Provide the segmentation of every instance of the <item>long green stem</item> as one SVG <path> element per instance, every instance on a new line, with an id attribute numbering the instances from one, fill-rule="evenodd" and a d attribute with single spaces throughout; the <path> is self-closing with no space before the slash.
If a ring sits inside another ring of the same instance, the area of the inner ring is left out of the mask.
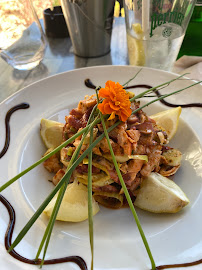
<path id="1" fill-rule="evenodd" d="M 53 210 L 49 222 L 50 225 L 47 227 L 48 229 L 44 234 L 44 242 L 46 238 L 46 241 L 44 249 L 43 255 L 40 266 L 41 268 L 44 262 L 45 258 L 45 257 L 50 240 L 52 232 L 57 215 L 65 192 L 68 184 L 69 184 L 70 176 L 63 185 L 60 190 Z"/>
<path id="2" fill-rule="evenodd" d="M 193 84 L 182 89 L 174 91 L 174 92 L 168 94 L 162 95 L 162 96 L 155 99 L 149 102 L 142 106 L 141 107 L 142 110 L 143 108 L 148 106 L 155 102 L 163 99 L 167 97 L 181 92 L 196 85 L 201 83 L 202 81 L 200 81 L 198 82 Z M 136 110 L 131 113 L 133 114 L 137 112 L 138 111 Z"/>
<path id="3" fill-rule="evenodd" d="M 88 215 L 89 231 L 89 235 L 91 251 L 91 270 L 93 270 L 94 266 L 94 240 L 93 234 L 94 236 L 93 229 L 93 217 L 92 200 L 92 150 L 91 150 L 88 156 Z M 93 140 L 93 129 L 91 129 L 90 134 L 90 145 L 92 144 Z"/>
<path id="4" fill-rule="evenodd" d="M 121 86 L 129 85 L 127 84 L 129 83 L 136 78 L 138 74 L 142 71 L 142 68 L 140 68 L 138 72 L 130 79 Z"/>
<path id="5" fill-rule="evenodd" d="M 47 227 L 40 245 L 36 256 L 36 260 L 37 260 L 40 254 L 44 244 L 45 242 L 45 249 L 44 247 L 43 257 L 40 266 L 42 266 L 44 262 L 47 250 L 52 232 L 55 221 L 63 198 L 68 184 L 71 176 L 71 174 L 66 181 L 64 185 L 65 186 L 61 188 L 59 193 L 53 210 Z M 88 129 L 83 135 L 78 147 L 77 148 L 74 153 L 68 165 L 67 171 L 71 166 L 73 162 L 77 159 L 79 154 L 85 138 L 90 130 L 90 146 L 92 142 L 93 135 L 92 130 L 93 132 L 93 125 L 91 124 Z M 89 198 L 89 202 L 88 205 L 91 201 L 91 204 L 87 207 L 89 207 L 89 222 L 90 220 L 89 227 L 89 231 L 91 248 L 92 256 L 92 262 L 91 267 L 93 270 L 93 247 L 92 243 L 93 239 L 92 218 L 92 182 L 91 183 L 91 187 L 89 183 L 89 188 L 91 191 L 91 193 L 89 191 L 88 194 Z M 91 122 L 92 118 L 94 115 L 97 105 L 95 105 L 92 111 L 88 120 L 87 127 Z M 90 156 L 91 154 L 91 163 L 88 164 L 92 164 L 92 150 L 89 155 Z M 89 181 L 92 181 L 92 166 L 91 167 L 91 176 L 91 180 Z"/>
<path id="6" fill-rule="evenodd" d="M 37 260 L 40 254 L 44 244 L 46 240 L 46 242 L 45 246 L 42 260 L 40 266 L 42 266 L 44 262 L 48 246 L 52 232 L 53 228 L 57 215 L 58 212 L 67 187 L 69 183 L 71 175 L 69 175 L 69 176 L 64 184 L 64 186 L 62 186 L 59 192 L 55 205 L 53 210 L 47 227 L 40 245 L 36 256 L 36 260 Z M 81 140 L 70 161 L 68 165 L 67 172 L 72 165 L 73 161 L 74 161 L 77 159 L 84 141 L 90 129 L 90 131 L 92 130 L 93 126 L 93 124 L 91 124 L 83 135 Z M 88 120 L 87 126 L 91 121 L 94 113 L 97 107 L 95 105 L 92 111 Z"/>
<path id="7" fill-rule="evenodd" d="M 141 236 L 146 249 L 151 262 L 152 270 L 155 270 L 156 268 L 154 260 L 150 249 L 146 238 L 143 230 L 136 212 L 132 201 L 129 193 L 126 186 L 121 173 L 117 162 L 111 145 L 108 132 L 106 127 L 102 113 L 100 111 L 100 115 L 101 121 L 104 131 L 105 136 L 107 140 L 108 145 L 112 158 L 115 168 L 121 184 L 123 190 L 128 203 L 134 218 Z M 98 103 L 99 102 L 98 95 L 96 91 Z"/>
<path id="8" fill-rule="evenodd" d="M 167 85 L 167 86 L 171 83 L 177 80 L 187 74 L 189 73 L 184 73 L 186 74 L 181 75 L 174 79 L 170 80 L 170 81 L 159 85 L 151 88 L 147 90 L 146 90 L 143 92 L 137 95 L 130 99 L 131 103 L 132 102 L 137 99 L 140 98 L 141 98 L 146 94 L 151 92 L 155 92 L 155 90 L 156 90 L 160 87 Z"/>
<path id="9" fill-rule="evenodd" d="M 23 171 L 8 181 L 3 185 L 0 188 L 0 192 L 1 192 L 17 180 L 24 175 L 36 167 L 40 164 L 45 161 L 49 158 L 54 154 L 61 150 L 64 147 L 75 140 L 78 136 L 82 135 L 88 128 L 88 126 L 82 129 L 82 130 L 78 132 L 70 138 L 63 143 L 48 154 L 47 155 L 43 157 L 39 160 Z M 98 124 L 100 121 L 100 119 L 95 119 L 94 121 L 94 125 Z"/>
<path id="10" fill-rule="evenodd" d="M 41 266 L 42 266 L 44 262 L 45 256 L 48 246 L 53 228 L 57 215 L 58 212 L 68 184 L 71 176 L 71 174 L 67 179 L 63 187 L 61 188 L 59 193 L 53 210 L 47 227 L 42 240 L 39 247 L 35 260 L 37 260 L 40 254 L 46 240 L 46 242 L 44 250 L 43 258 L 41 262 Z M 89 127 L 88 125 L 91 121 L 96 108 L 98 107 L 96 106 L 94 106 L 87 123 L 88 128 L 87 130 L 83 135 L 80 142 L 71 159 L 68 165 L 67 170 L 71 167 L 73 162 L 77 159 L 84 141 L 90 129 L 91 131 L 93 127 L 93 122 Z"/>
<path id="11" fill-rule="evenodd" d="M 41 262 L 41 265 L 43 265 L 46 253 L 50 239 L 53 228 L 57 215 L 58 212 L 67 187 L 69 183 L 71 176 L 70 174 L 69 176 L 64 184 L 64 187 L 61 188 L 59 193 L 53 210 L 50 218 L 49 222 L 51 225 L 47 227 L 47 232 L 45 232 L 44 237 L 47 236 L 46 243 L 44 250 L 43 258 Z M 83 135 L 80 142 L 71 159 L 68 165 L 67 170 L 71 167 L 74 161 L 78 158 L 81 148 L 86 137 L 89 131 L 91 132 L 93 129 L 93 122 L 88 128 L 86 132 Z M 95 112 L 93 111 L 92 110 L 91 117 L 89 117 L 88 123 L 91 121 L 92 115 Z"/>

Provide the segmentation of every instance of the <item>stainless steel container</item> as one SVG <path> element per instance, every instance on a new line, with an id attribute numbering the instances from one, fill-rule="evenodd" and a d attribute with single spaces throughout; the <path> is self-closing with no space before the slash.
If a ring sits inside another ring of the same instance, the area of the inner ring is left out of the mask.
<path id="1" fill-rule="evenodd" d="M 74 51 L 75 54 L 82 57 L 96 57 L 104 55 L 109 53 L 110 49 L 111 35 L 113 22 L 114 6 L 115 0 L 61 0 L 61 4 L 63 12 L 68 28 Z"/>

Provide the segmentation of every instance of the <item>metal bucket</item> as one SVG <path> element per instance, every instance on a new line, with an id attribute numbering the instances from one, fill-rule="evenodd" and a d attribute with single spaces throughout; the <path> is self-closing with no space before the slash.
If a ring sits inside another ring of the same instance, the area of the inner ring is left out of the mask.
<path id="1" fill-rule="evenodd" d="M 115 0 L 61 0 L 61 4 L 63 12 L 68 28 L 70 36 L 73 46 L 74 52 L 77 56 L 86 57 L 97 57 L 102 56 L 109 53 L 110 49 L 111 35 L 112 31 L 114 8 Z"/>

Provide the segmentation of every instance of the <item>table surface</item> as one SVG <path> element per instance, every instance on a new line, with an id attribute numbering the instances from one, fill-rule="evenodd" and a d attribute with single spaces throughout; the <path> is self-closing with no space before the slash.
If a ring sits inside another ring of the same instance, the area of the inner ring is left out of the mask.
<path id="1" fill-rule="evenodd" d="M 28 71 L 22 71 L 14 69 L 10 66 L 2 59 L 0 57 L 0 103 L 11 95 L 23 88 L 37 81 L 59 73 L 85 67 L 104 65 L 128 65 L 127 45 L 125 23 L 125 18 L 120 17 L 114 19 L 111 41 L 111 52 L 104 56 L 95 58 L 84 58 L 74 55 L 72 45 L 70 38 L 56 39 L 47 38 L 47 45 L 44 57 L 40 64 L 32 70 Z M 174 66 L 172 71 L 180 74 L 184 70 L 185 62 L 187 62 L 190 66 L 201 61 L 201 57 L 191 57 L 191 59 L 181 57 L 182 61 L 178 64 L 179 60 Z M 197 67 L 196 74 L 198 71 L 200 78 L 190 77 L 191 79 L 201 80 L 201 66 Z M 188 70 L 189 73 L 193 72 Z M 202 66 L 202 63 L 198 64 Z"/>
<path id="2" fill-rule="evenodd" d="M 63 72 L 84 67 L 103 65 L 128 65 L 127 48 L 126 39 L 125 22 L 124 18 L 115 18 L 113 26 L 112 36 L 111 41 L 111 52 L 106 55 L 102 57 L 94 58 L 82 58 L 74 55 L 72 46 L 70 38 L 58 39 L 53 39 L 47 38 L 47 47 L 45 53 L 44 58 L 38 66 L 32 70 L 28 71 L 21 71 L 14 69 L 10 66 L 2 59 L 0 57 L 0 102 L 1 102 L 8 97 L 17 91 L 37 81 L 50 76 Z"/>

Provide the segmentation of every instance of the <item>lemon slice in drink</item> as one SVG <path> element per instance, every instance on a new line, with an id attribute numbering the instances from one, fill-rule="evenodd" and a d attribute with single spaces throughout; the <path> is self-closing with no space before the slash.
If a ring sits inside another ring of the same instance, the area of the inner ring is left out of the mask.
<path id="1" fill-rule="evenodd" d="M 175 213 L 181 210 L 185 206 L 189 203 L 189 200 L 185 194 L 178 185 L 177 185 L 171 180 L 157 173 L 152 172 L 149 176 L 143 179 L 142 183 L 136 198 L 134 205 L 142 209 L 150 212 L 159 213 Z"/>
<path id="2" fill-rule="evenodd" d="M 41 121 L 40 128 L 40 133 L 43 141 L 46 147 L 49 149 L 49 148 L 53 148 L 53 149 L 60 145 L 62 142 L 62 135 L 64 124 L 54 121 L 46 119 L 42 119 Z"/>
<path id="3" fill-rule="evenodd" d="M 68 185 L 63 198 L 58 214 L 56 220 L 74 222 L 80 222 L 85 220 L 88 219 L 88 194 L 87 187 L 82 184 L 76 181 Z M 44 211 L 45 214 L 49 217 L 50 217 L 54 207 L 57 197 L 55 196 L 48 205 Z M 93 211 L 93 215 L 97 214 L 99 210 L 99 206 L 97 202 L 93 199 L 92 205 Z"/>
<path id="4" fill-rule="evenodd" d="M 138 22 L 137 24 L 133 24 L 132 27 L 133 31 L 136 33 L 137 37 L 138 38 L 133 37 L 129 34 L 127 32 L 127 42 L 128 46 L 129 58 L 130 65 L 140 66 L 144 66 L 145 64 L 145 53 L 142 38 L 143 32 L 140 24 Z"/>
<path id="5" fill-rule="evenodd" d="M 171 140 L 175 134 L 177 130 L 179 122 L 179 118 L 181 113 L 181 107 L 176 107 L 178 108 L 175 108 L 163 111 L 158 113 L 151 116 L 149 117 L 156 121 L 157 125 L 161 127 L 165 130 L 168 136 L 168 139 Z"/>

